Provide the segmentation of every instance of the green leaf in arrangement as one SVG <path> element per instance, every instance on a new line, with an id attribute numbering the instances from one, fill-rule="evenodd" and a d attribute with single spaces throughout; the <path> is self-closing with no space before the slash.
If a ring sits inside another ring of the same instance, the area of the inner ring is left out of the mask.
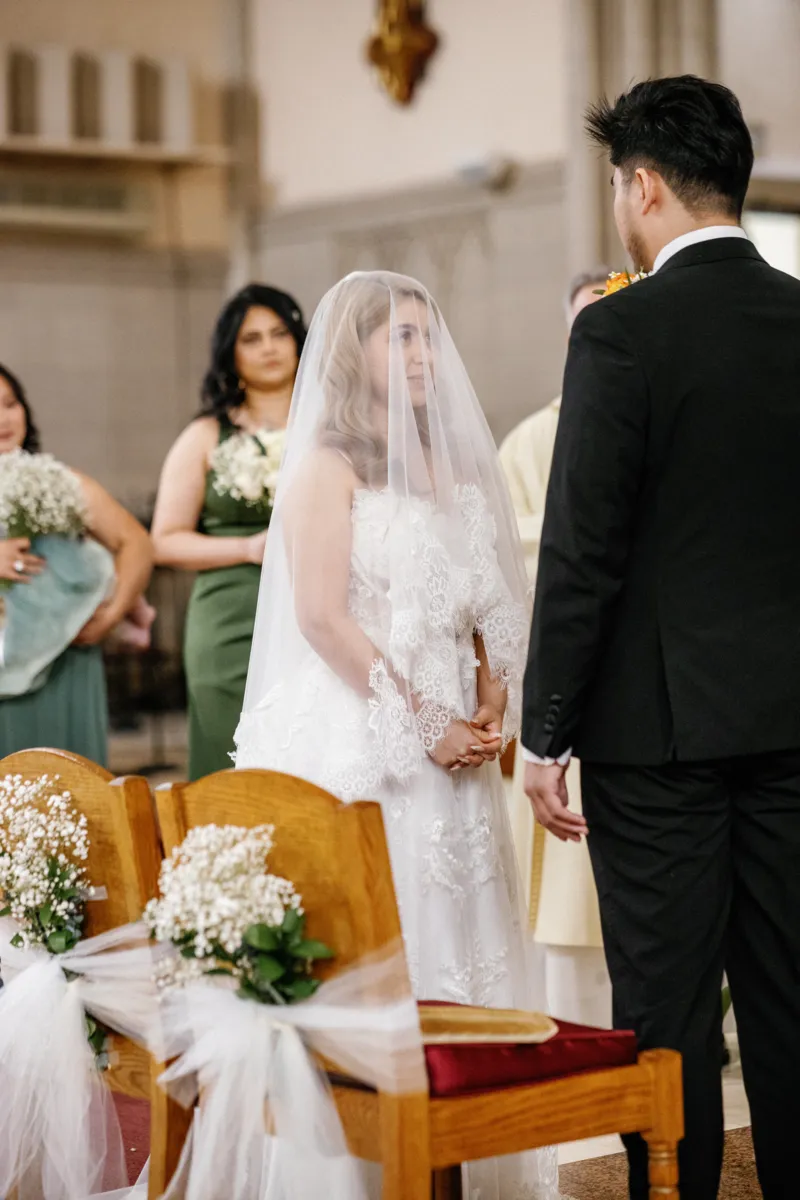
<path id="1" fill-rule="evenodd" d="M 24 944 L 24 940 L 21 934 L 19 932 L 13 936 L 10 943 L 12 947 L 17 948 L 21 948 Z"/>
<path id="2" fill-rule="evenodd" d="M 300 1000 L 307 999 L 316 992 L 319 986 L 319 981 L 312 979 L 298 979 L 284 985 L 280 985 L 282 993 L 294 1000 Z"/>
<path id="3" fill-rule="evenodd" d="M 0 918 L 6 917 L 10 916 L 12 911 L 10 906 L 5 906 L 0 912 Z"/>
<path id="4" fill-rule="evenodd" d="M 285 967 L 278 959 L 266 954 L 261 954 L 254 960 L 255 974 L 259 982 L 271 983 L 278 979 L 286 973 Z"/>
<path id="5" fill-rule="evenodd" d="M 271 952 L 278 948 L 280 940 L 279 931 L 264 924 L 253 924 L 245 931 L 244 938 L 245 944 L 252 949 L 264 952 Z"/>
<path id="6" fill-rule="evenodd" d="M 305 916 L 293 908 L 286 909 L 286 912 L 281 927 L 284 933 L 291 937 L 301 934 L 305 926 Z"/>
<path id="7" fill-rule="evenodd" d="M 230 977 L 232 972 L 228 968 L 222 967 L 215 967 L 203 973 L 207 976 L 223 976 Z"/>
<path id="8" fill-rule="evenodd" d="M 332 959 L 334 956 L 333 951 L 326 945 L 320 941 L 311 939 L 301 941 L 296 948 L 295 952 L 299 957 L 308 960 Z"/>
<path id="9" fill-rule="evenodd" d="M 66 930 L 62 929 L 51 932 L 47 939 L 47 947 L 51 953 L 58 954 L 65 953 L 70 947 L 70 937 Z"/>
<path id="10" fill-rule="evenodd" d="M 46 904 L 39 909 L 38 916 L 39 921 L 43 929 L 47 927 L 52 922 L 53 916 L 52 906 L 50 904 Z"/>
<path id="11" fill-rule="evenodd" d="M 257 1001 L 260 1002 L 262 998 L 258 991 L 253 986 L 244 980 L 240 985 L 237 993 L 240 998 Z"/>

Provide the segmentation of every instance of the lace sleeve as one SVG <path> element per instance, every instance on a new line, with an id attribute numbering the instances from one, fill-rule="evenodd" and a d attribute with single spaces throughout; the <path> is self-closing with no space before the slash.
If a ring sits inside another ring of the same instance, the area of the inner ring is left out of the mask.
<path id="1" fill-rule="evenodd" d="M 418 771 L 424 755 L 431 756 L 453 721 L 459 717 L 446 706 L 424 699 L 415 711 L 390 675 L 384 660 L 378 658 L 373 664 L 370 674 L 370 726 L 377 744 L 383 751 L 385 773 L 402 782 Z"/>
<path id="2" fill-rule="evenodd" d="M 402 782 L 418 772 L 422 763 L 423 752 L 414 715 L 390 674 L 383 659 L 376 659 L 370 671 L 369 727 L 374 737 L 375 753 L 382 757 L 382 773 Z"/>

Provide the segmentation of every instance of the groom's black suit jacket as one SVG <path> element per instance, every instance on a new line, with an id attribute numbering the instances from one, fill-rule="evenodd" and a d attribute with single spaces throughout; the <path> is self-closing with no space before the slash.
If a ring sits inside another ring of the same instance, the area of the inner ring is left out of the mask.
<path id="1" fill-rule="evenodd" d="M 530 652 L 524 691 L 523 745 L 539 755 L 557 756 L 571 746 L 586 762 L 655 766 L 673 759 L 693 761 L 800 748 L 800 282 L 769 267 L 748 241 L 728 238 L 698 243 L 678 253 L 653 276 L 586 308 L 573 327 L 543 530 Z"/>

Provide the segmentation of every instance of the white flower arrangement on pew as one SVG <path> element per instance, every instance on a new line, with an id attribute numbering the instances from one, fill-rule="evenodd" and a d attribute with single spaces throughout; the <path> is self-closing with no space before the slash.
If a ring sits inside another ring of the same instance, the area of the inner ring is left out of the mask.
<path id="1" fill-rule="evenodd" d="M 33 454 L 19 449 L 0 456 L 0 524 L 6 532 L 6 537 L 34 537 L 42 535 L 58 535 L 76 539 L 85 533 L 87 518 L 85 502 L 79 481 L 72 471 L 49 454 Z"/>
<path id="2" fill-rule="evenodd" d="M 82 865 L 88 857 L 89 843 L 86 818 L 74 809 L 69 791 L 60 789 L 58 777 L 42 776 L 31 782 L 18 775 L 8 775 L 0 780 L 0 891 L 4 901 L 0 918 L 12 918 L 17 928 L 9 943 L 19 949 L 41 949 L 53 955 L 62 954 L 74 948 L 81 939 L 87 901 L 93 892 Z M 99 1071 L 109 1066 L 106 1044 L 108 1033 L 99 1023 L 86 1016 L 87 1035 Z"/>
<path id="3" fill-rule="evenodd" d="M 244 501 L 248 507 L 257 507 L 263 509 L 268 519 L 273 505 L 286 438 L 286 430 L 261 430 L 254 434 L 239 432 L 217 445 L 210 458 L 210 465 L 214 474 L 213 485 L 219 495 L 229 495 L 236 500 Z"/>
<path id="4" fill-rule="evenodd" d="M 160 897 L 148 903 L 143 917 L 155 942 L 171 944 L 178 953 L 157 959 L 157 980 L 160 987 L 168 990 L 210 976 L 226 977 L 240 997 L 266 1004 L 287 1004 L 310 998 L 320 985 L 312 975 L 314 962 L 334 957 L 325 944 L 305 937 L 306 920 L 301 897 L 289 880 L 267 872 L 268 856 L 273 846 L 274 827 L 266 824 L 253 828 L 210 825 L 195 827 L 163 863 L 160 878 Z"/>

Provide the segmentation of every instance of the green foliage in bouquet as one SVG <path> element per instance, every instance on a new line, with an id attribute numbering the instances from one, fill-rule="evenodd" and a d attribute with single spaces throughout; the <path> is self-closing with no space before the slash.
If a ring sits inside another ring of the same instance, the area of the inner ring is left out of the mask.
<path id="1" fill-rule="evenodd" d="M 243 942 L 238 950 L 230 954 L 220 946 L 214 948 L 213 956 L 219 965 L 205 972 L 210 975 L 231 975 L 239 980 L 238 993 L 242 998 L 270 1004 L 286 1004 L 309 998 L 318 989 L 320 981 L 311 974 L 315 961 L 333 958 L 332 951 L 322 942 L 305 938 L 306 917 L 293 908 L 289 908 L 279 928 L 261 923 L 250 925 L 244 932 Z M 191 942 L 180 950 L 187 957 L 195 957 Z"/>
<path id="2" fill-rule="evenodd" d="M 267 857 L 272 847 L 273 826 L 264 825 L 254 828 L 208 825 L 195 828 L 162 866 L 160 881 L 160 897 L 147 904 L 144 917 L 155 940 L 174 949 L 158 960 L 158 983 L 165 988 L 180 986 L 203 977 L 227 977 L 242 998 L 268 1004 L 287 1004 L 306 999 L 315 993 L 320 981 L 312 976 L 315 963 L 333 957 L 332 951 L 320 941 L 305 938 L 306 922 L 299 896 L 290 881 L 267 872 Z"/>

